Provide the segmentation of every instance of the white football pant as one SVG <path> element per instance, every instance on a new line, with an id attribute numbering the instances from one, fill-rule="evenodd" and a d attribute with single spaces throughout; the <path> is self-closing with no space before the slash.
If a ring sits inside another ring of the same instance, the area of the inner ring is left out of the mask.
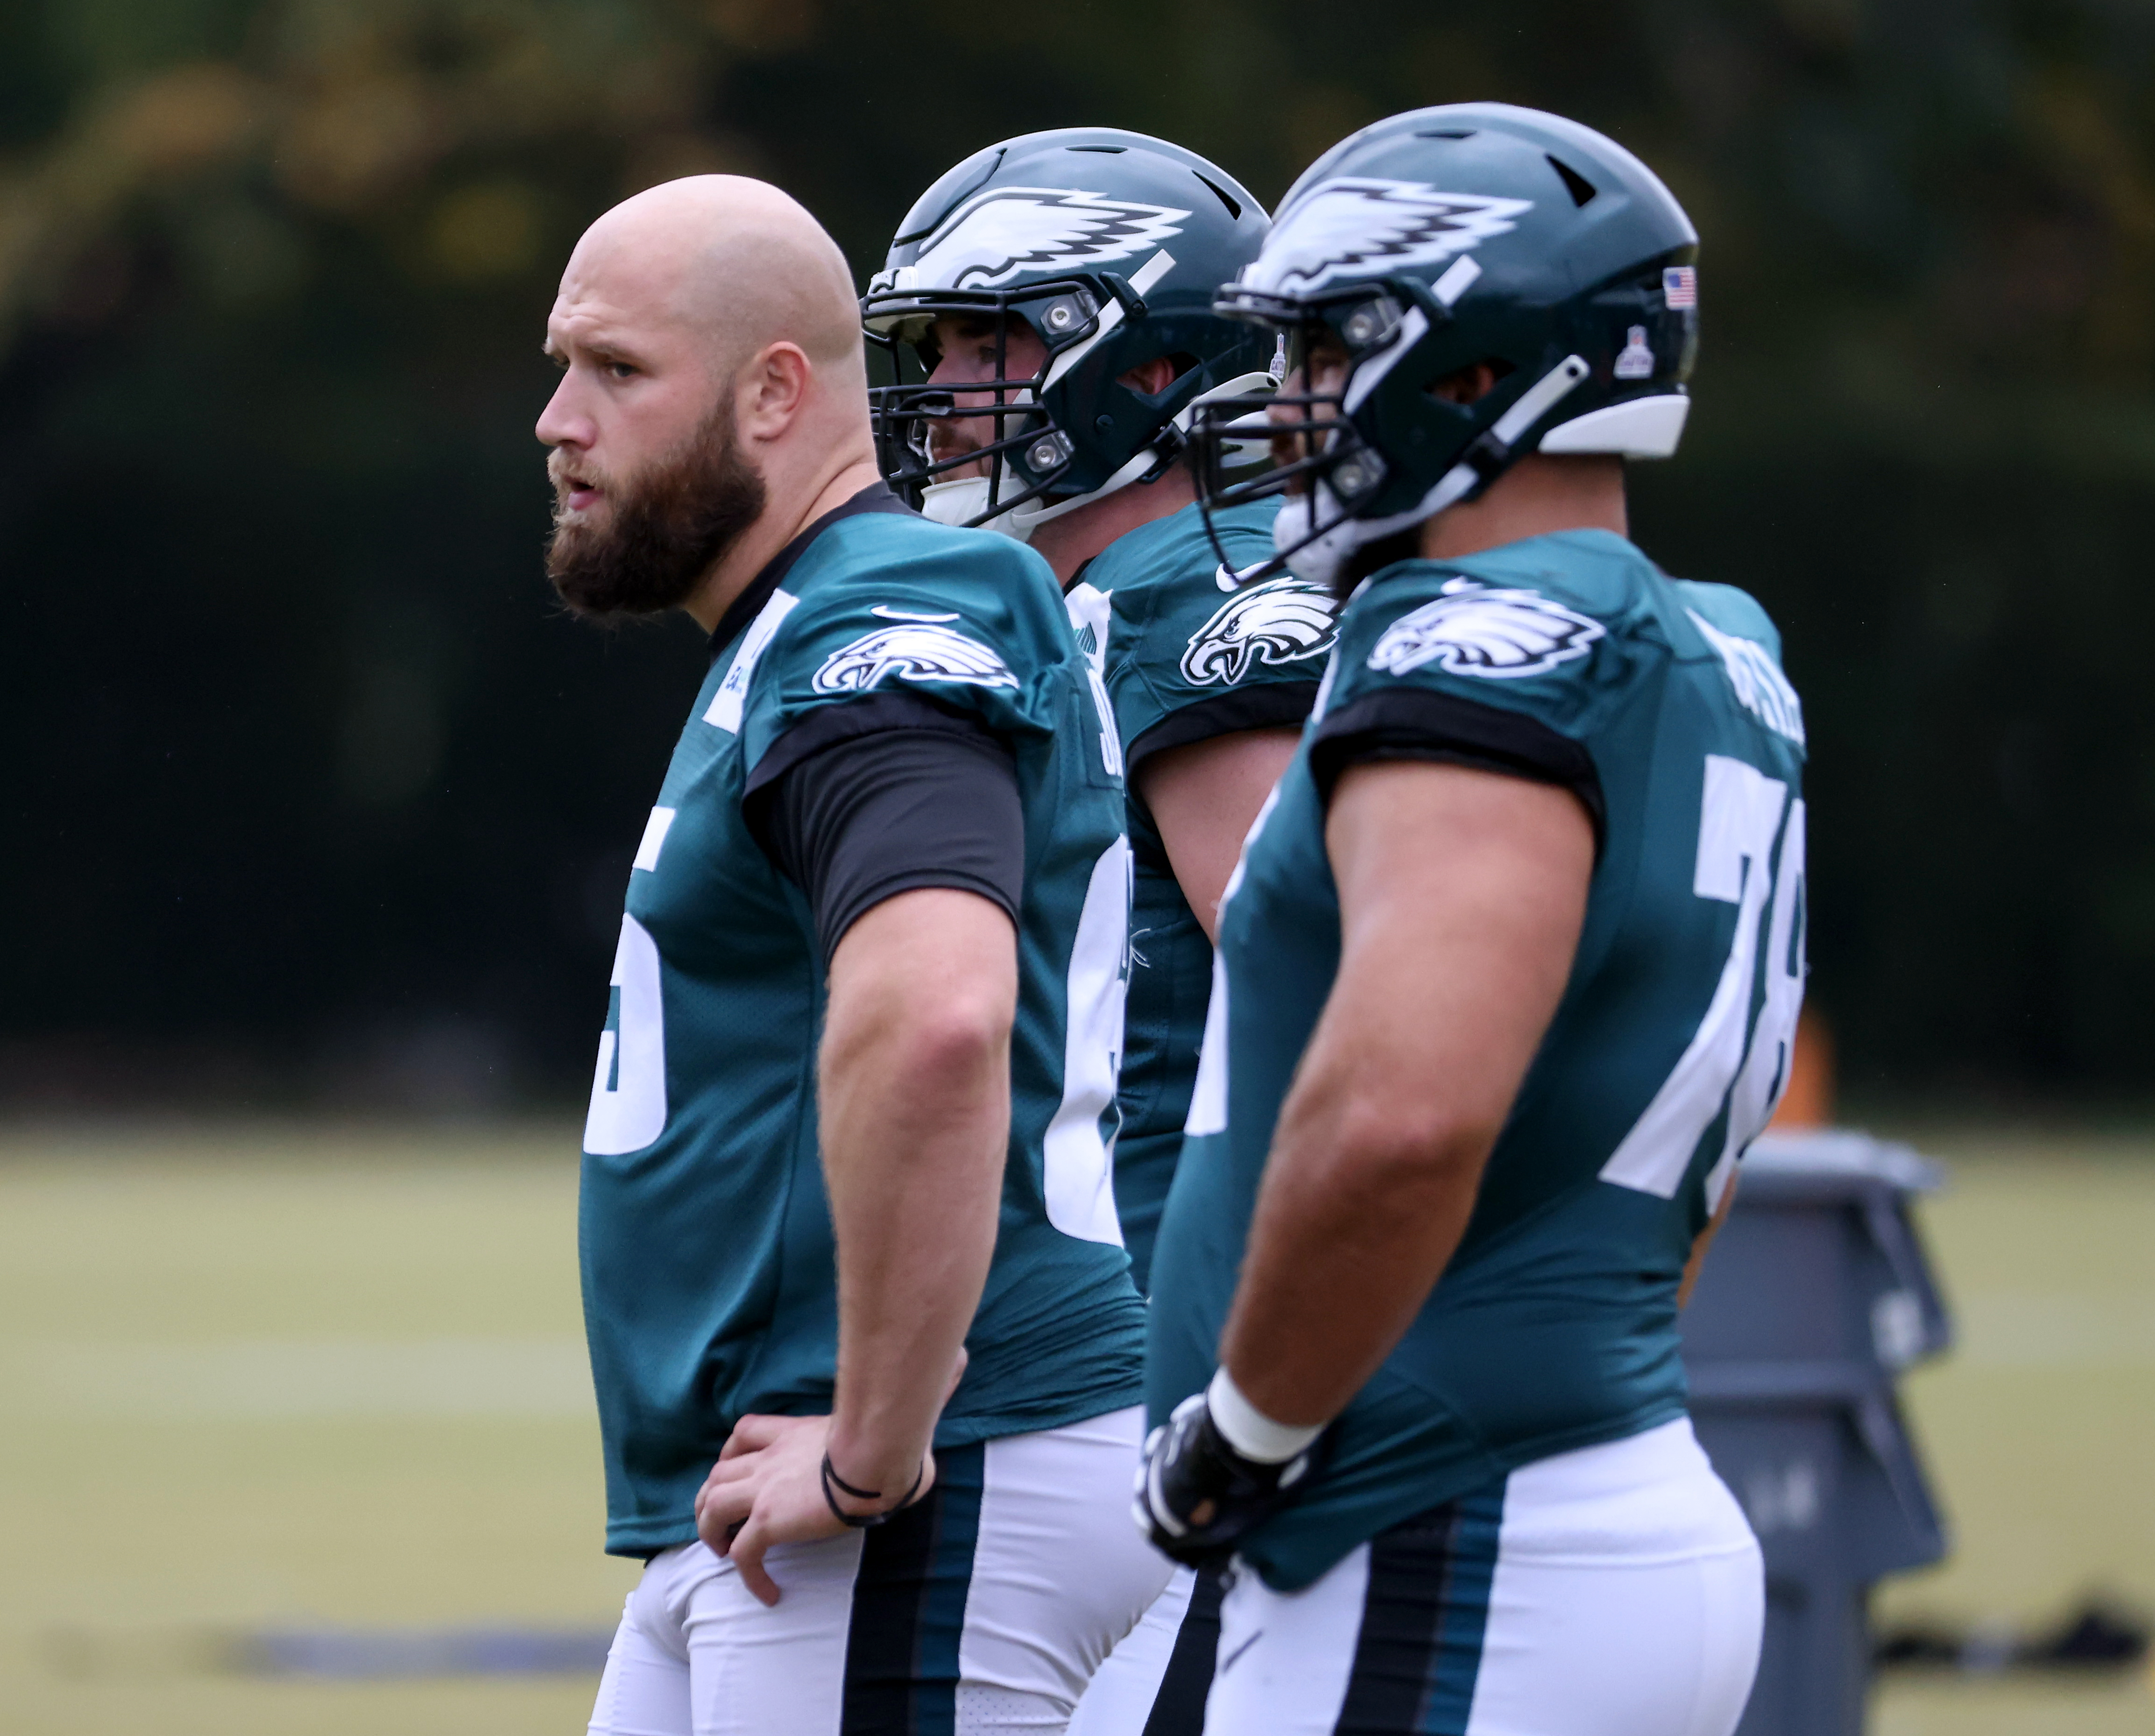
<path id="1" fill-rule="evenodd" d="M 1198 1579 L 1191 1569 L 1178 1566 L 1165 1590 L 1144 1613 L 1139 1623 L 1117 1646 L 1088 1685 L 1068 1727 L 1069 1736 L 1144 1736 L 1180 1641 Z M 1202 1659 L 1203 1682 L 1209 1682 L 1211 1659 Z"/>
<path id="2" fill-rule="evenodd" d="M 630 1596 L 600 1685 L 590 1736 L 839 1736 L 940 1728 L 966 1736 L 1063 1733 L 1089 1677 L 1167 1585 L 1171 1566 L 1139 1537 L 1129 1518 L 1129 1486 L 1143 1433 L 1143 1411 L 1134 1406 L 1074 1425 L 938 1454 L 938 1481 L 928 1497 L 886 1524 L 822 1542 L 774 1547 L 765 1558 L 781 1601 L 767 1609 L 746 1590 L 732 1564 L 696 1542 L 654 1557 Z"/>
<path id="3" fill-rule="evenodd" d="M 1205 1713 L 1210 1736 L 1730 1736 L 1743 1713 L 1757 1666 L 1765 1611 L 1762 1555 L 1743 1515 L 1681 1418 L 1634 1437 L 1548 1458 L 1373 1538 L 1299 1592 L 1277 1593 L 1239 1564 L 1223 1601 L 1216 1671 Z"/>

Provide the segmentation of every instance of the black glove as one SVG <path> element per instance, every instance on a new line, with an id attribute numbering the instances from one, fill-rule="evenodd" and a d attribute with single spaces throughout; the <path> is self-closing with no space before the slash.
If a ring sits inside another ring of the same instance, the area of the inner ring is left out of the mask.
<path id="1" fill-rule="evenodd" d="M 1242 1535 L 1289 1503 L 1311 1468 L 1318 1443 L 1282 1462 L 1266 1463 L 1249 1459 L 1226 1442 L 1212 1420 L 1205 1392 L 1199 1392 L 1178 1405 L 1166 1426 L 1154 1430 L 1147 1441 L 1136 1480 L 1134 1518 L 1154 1545 L 1173 1559 L 1196 1567 L 1226 1563 Z"/>

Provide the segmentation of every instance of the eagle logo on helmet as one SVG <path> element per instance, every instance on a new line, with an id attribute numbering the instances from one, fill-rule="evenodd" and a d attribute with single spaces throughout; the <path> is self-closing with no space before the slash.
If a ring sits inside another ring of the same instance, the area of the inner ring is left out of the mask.
<path id="1" fill-rule="evenodd" d="M 937 622 L 901 620 L 899 624 L 877 629 L 846 645 L 827 659 L 812 677 L 813 689 L 822 694 L 856 694 L 869 691 L 892 673 L 911 682 L 965 684 L 992 688 L 1016 688 L 1019 683 L 1005 662 L 992 648 Z"/>
<path id="2" fill-rule="evenodd" d="M 1451 673 L 1496 679 L 1514 679 L 1534 675 L 1588 654 L 1594 643 L 1605 636 L 1601 624 L 1528 588 L 1492 588 L 1472 581 L 1458 578 L 1445 586 L 1445 594 L 1399 618 L 1380 637 L 1367 661 L 1371 669 L 1400 676 L 1435 661 Z"/>
<path id="3" fill-rule="evenodd" d="M 1275 665 L 1318 657 L 1329 651 L 1335 632 L 1336 602 L 1328 587 L 1297 576 L 1282 576 L 1240 592 L 1219 608 L 1190 639 L 1180 664 L 1184 677 L 1195 686 L 1238 684 L 1257 663 Z"/>
<path id="4" fill-rule="evenodd" d="M 1381 269 L 1436 263 L 1477 247 L 1484 241 L 1512 231 L 1516 218 L 1532 207 L 1532 201 L 1443 192 L 1426 184 L 1377 178 L 1339 178 L 1323 183 L 1284 212 L 1264 243 L 1261 256 L 1241 273 L 1240 285 L 1262 293 L 1313 292 L 1335 277 L 1355 274 L 1371 265 Z"/>
<path id="5" fill-rule="evenodd" d="M 1148 253 L 1180 233 L 1190 211 L 1113 198 L 1080 190 L 1009 187 L 990 189 L 960 207 L 923 243 L 911 264 L 880 275 L 871 289 L 992 289 L 1024 273 L 1066 266 L 1091 268 Z"/>

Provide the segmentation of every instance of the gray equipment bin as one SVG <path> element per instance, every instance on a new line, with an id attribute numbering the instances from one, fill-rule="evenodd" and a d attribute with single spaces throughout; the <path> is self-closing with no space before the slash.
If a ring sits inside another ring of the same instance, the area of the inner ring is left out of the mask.
<path id="1" fill-rule="evenodd" d="M 1737 1201 L 1707 1261 L 1682 1325 L 1695 1429 L 1715 1467 L 1741 1502 L 1763 1546 L 1767 1575 L 1767 1627 L 1758 1677 L 1738 1736 L 1858 1736 L 1864 1728 L 1871 1649 L 1867 1608 L 1870 1587 L 1882 1576 L 1937 1561 L 1948 1552 L 1945 1530 L 1894 1394 L 1900 1372 L 1948 1347 L 1952 1327 L 1909 1212 L 1912 1196 L 1939 1185 L 1939 1172 L 1908 1148 L 1848 1131 L 1763 1135 L 1742 1162 Z"/>

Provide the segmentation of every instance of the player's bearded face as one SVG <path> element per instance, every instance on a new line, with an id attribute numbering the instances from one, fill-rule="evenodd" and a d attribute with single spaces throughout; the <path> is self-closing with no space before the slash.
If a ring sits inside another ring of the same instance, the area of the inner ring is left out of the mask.
<path id="1" fill-rule="evenodd" d="M 1045 343 L 1023 320 L 1001 320 L 970 315 L 946 315 L 934 321 L 934 335 L 939 354 L 927 383 L 951 388 L 955 415 L 930 422 L 928 431 L 929 457 L 939 463 L 980 452 L 1018 428 L 1018 421 L 987 415 L 967 416 L 965 412 L 996 407 L 998 394 L 994 389 L 966 391 L 964 387 L 1004 379 L 1030 382 L 1039 376 L 1047 360 Z M 988 461 L 983 459 L 945 471 L 939 479 L 944 481 L 988 475 Z M 1007 387 L 1001 398 L 1004 405 L 1026 401 Z"/>
<path id="2" fill-rule="evenodd" d="M 1344 392 L 1349 362 L 1345 351 L 1334 345 L 1313 345 L 1307 361 L 1283 380 L 1279 393 L 1283 399 L 1307 394 L 1337 398 Z M 1327 419 L 1323 407 L 1277 404 L 1267 413 L 1276 430 L 1271 442 L 1273 463 L 1281 469 L 1318 455 L 1318 449 L 1306 427 L 1309 422 Z M 1287 492 L 1297 495 L 1308 491 L 1307 478 L 1297 475 L 1287 483 Z"/>
<path id="3" fill-rule="evenodd" d="M 641 472 L 624 477 L 601 473 L 586 458 L 555 448 L 547 467 L 558 498 L 546 568 L 558 593 L 572 610 L 591 616 L 653 614 L 681 606 L 714 564 L 761 515 L 765 501 L 765 481 L 740 452 L 733 422 L 731 393 L 721 392 L 717 406 L 687 443 Z M 604 510 L 573 511 L 566 505 L 571 479 L 601 490 Z"/>

